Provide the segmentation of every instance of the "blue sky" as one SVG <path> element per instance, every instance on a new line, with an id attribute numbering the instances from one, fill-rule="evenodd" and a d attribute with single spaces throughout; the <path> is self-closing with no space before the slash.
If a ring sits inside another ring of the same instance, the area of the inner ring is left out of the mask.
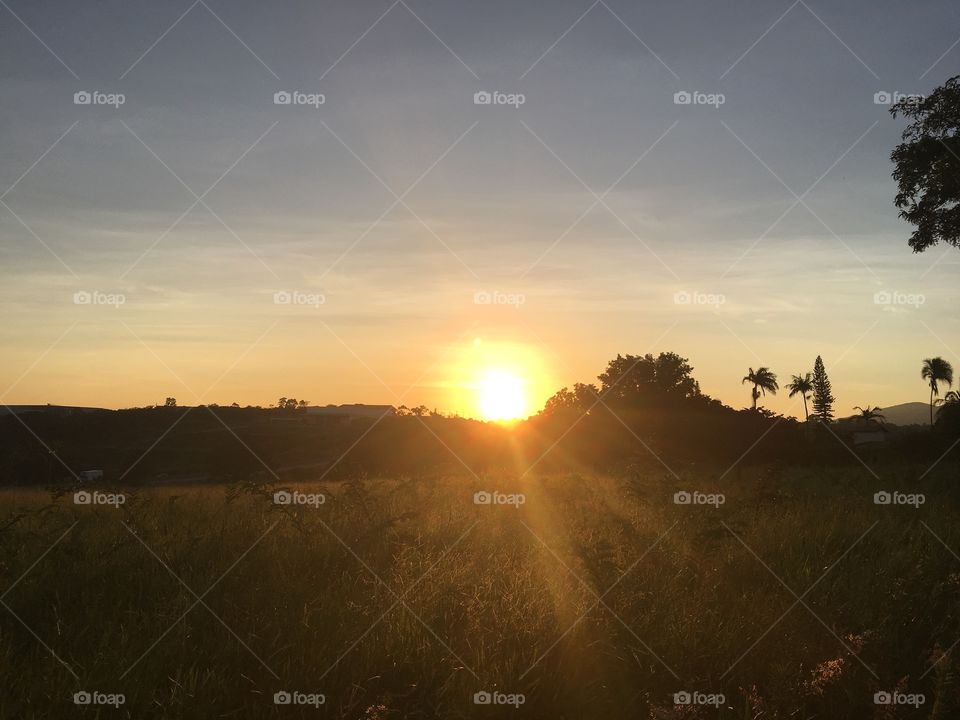
<path id="1" fill-rule="evenodd" d="M 634 4 L 623 2 L 223 2 L 7 2 L 0 9 L 0 153 L 0 229 L 3 403 L 53 402 L 121 406 L 178 399 L 266 404 L 290 394 L 321 402 L 407 402 L 469 412 L 464 385 L 493 356 L 528 376 L 533 405 L 559 386 L 592 379 L 617 352 L 676 351 L 690 358 L 704 391 L 738 407 L 750 401 L 740 381 L 748 366 L 769 365 L 785 380 L 824 356 L 842 414 L 855 405 L 923 400 L 921 358 L 939 354 L 960 364 L 960 327 L 956 310 L 957 250 L 939 248 L 914 256 L 905 242 L 910 230 L 895 214 L 889 156 L 903 126 L 874 101 L 876 92 L 925 93 L 958 71 L 960 7 L 949 2 L 776 2 Z M 75 92 L 123 93 L 123 105 L 76 105 Z M 276 105 L 278 91 L 324 94 L 323 105 Z M 523 94 L 523 105 L 476 105 L 478 91 Z M 724 96 L 720 106 L 674 103 L 682 91 Z M 77 292 L 124 298 L 121 306 L 75 303 Z M 522 304 L 476 304 L 477 292 L 522 297 Z M 276 304 L 277 292 L 324 303 Z M 796 404 L 780 396 L 766 404 L 796 414 Z"/>

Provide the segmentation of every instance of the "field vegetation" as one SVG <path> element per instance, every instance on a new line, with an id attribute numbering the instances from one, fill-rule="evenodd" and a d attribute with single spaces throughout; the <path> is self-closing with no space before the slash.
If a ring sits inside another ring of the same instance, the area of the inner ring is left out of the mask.
<path id="1" fill-rule="evenodd" d="M 174 487 L 103 487 L 100 491 L 124 493 L 122 505 L 77 505 L 70 489 L 13 488 L 2 491 L 0 657 L 4 670 L 1 717 L 259 718 L 308 717 L 353 718 L 951 718 L 959 709 L 952 647 L 960 636 L 960 529 L 955 464 L 890 466 L 879 481 L 866 467 L 784 469 L 773 465 L 736 469 L 723 479 L 692 471 L 674 476 L 655 463 L 634 466 L 621 474 L 439 475 L 358 479 L 280 487 L 257 482 Z M 77 707 L 73 693 L 92 690 L 125 695 L 121 707 Z M 323 694 L 321 707 L 274 704 L 275 692 Z M 925 695 L 920 706 L 874 704 L 877 692 Z M 923 504 L 875 504 L 875 492 L 922 493 Z M 718 705 L 676 705 L 675 692 L 724 697 Z M 500 693 L 523 705 L 475 704 L 477 692 Z M 274 492 L 301 492 L 288 504 L 278 504 Z M 677 492 L 702 493 L 688 505 Z"/>

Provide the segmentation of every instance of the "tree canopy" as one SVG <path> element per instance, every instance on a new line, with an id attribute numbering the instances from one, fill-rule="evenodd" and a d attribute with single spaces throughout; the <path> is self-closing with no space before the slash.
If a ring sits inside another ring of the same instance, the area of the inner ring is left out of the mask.
<path id="1" fill-rule="evenodd" d="M 597 377 L 601 382 L 600 392 L 605 401 L 624 401 L 629 402 L 667 396 L 678 398 L 688 398 L 701 396 L 699 385 L 692 375 L 693 369 L 689 364 L 688 360 L 672 352 L 661 352 L 657 357 L 647 354 L 640 356 L 618 354 L 616 358 L 609 362 L 606 371 Z"/>
<path id="2" fill-rule="evenodd" d="M 589 412 L 598 401 L 599 391 L 595 385 L 591 384 L 575 383 L 572 391 L 564 387 L 547 400 L 543 412 L 547 414 L 554 414 L 564 412 L 572 412 L 578 414 Z"/>
<path id="3" fill-rule="evenodd" d="M 924 98 L 908 97 L 893 106 L 890 113 L 894 116 L 902 115 L 911 121 L 902 134 L 903 142 L 894 149 L 891 158 L 895 165 L 893 177 L 899 187 L 894 201 L 902 218 L 916 227 L 908 242 L 915 252 L 921 252 L 941 242 L 960 247 L 960 136 L 960 76 L 955 76 Z"/>

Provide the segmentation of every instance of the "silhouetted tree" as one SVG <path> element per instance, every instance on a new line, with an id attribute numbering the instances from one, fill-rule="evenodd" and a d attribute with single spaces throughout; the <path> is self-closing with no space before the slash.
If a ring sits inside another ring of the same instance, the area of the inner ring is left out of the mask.
<path id="1" fill-rule="evenodd" d="M 608 363 L 606 371 L 597 377 L 602 382 L 600 391 L 605 400 L 620 401 L 632 404 L 641 403 L 645 400 L 662 399 L 666 396 L 678 398 L 700 396 L 700 387 L 692 375 L 692 369 L 687 360 L 672 352 L 664 352 L 655 357 L 649 353 L 643 356 L 619 355 Z"/>
<path id="2" fill-rule="evenodd" d="M 587 412 L 597 403 L 600 391 L 594 384 L 575 383 L 572 391 L 565 387 L 558 391 L 546 401 L 543 411 L 544 414 L 572 413 L 579 415 Z"/>
<path id="3" fill-rule="evenodd" d="M 868 405 L 864 408 L 860 406 L 854 406 L 854 409 L 860 412 L 858 419 L 865 421 L 865 422 L 878 421 L 882 423 L 885 419 L 885 416 L 881 413 L 882 409 L 878 406 L 872 407 Z"/>
<path id="4" fill-rule="evenodd" d="M 937 401 L 936 400 L 937 404 L 946 405 L 960 403 L 960 392 L 953 390 L 946 392 L 943 398 Z"/>
<path id="5" fill-rule="evenodd" d="M 823 422 L 828 422 L 833 419 L 833 405 L 835 398 L 832 394 L 832 389 L 831 384 L 826 372 L 821 356 L 818 355 L 815 361 L 812 381 L 813 383 L 813 405 L 814 413 L 819 416 Z"/>
<path id="6" fill-rule="evenodd" d="M 936 427 L 944 429 L 949 433 L 952 430 L 955 435 L 960 428 L 960 393 L 952 390 L 947 392 L 942 400 L 936 401 L 941 405 L 938 410 L 936 416 Z"/>
<path id="7" fill-rule="evenodd" d="M 803 397 L 805 416 L 805 420 L 809 419 L 808 407 L 807 406 L 808 394 L 813 391 L 812 376 L 810 372 L 803 375 L 793 375 L 791 381 L 786 387 L 789 391 L 788 397 L 792 397 L 799 393 Z"/>
<path id="8" fill-rule="evenodd" d="M 940 357 L 924 359 L 921 372 L 921 377 L 928 382 L 930 389 L 930 421 L 931 429 L 933 426 L 933 415 L 934 399 L 939 396 L 939 383 L 944 382 L 949 386 L 952 386 L 953 378 L 953 368 L 949 362 Z"/>
<path id="9" fill-rule="evenodd" d="M 742 380 L 742 384 L 749 383 L 753 385 L 751 392 L 752 400 L 752 409 L 756 410 L 757 406 L 757 400 L 768 392 L 774 396 L 779 388 L 776 376 L 768 367 L 760 367 L 755 372 L 752 368 L 748 368 L 748 373 Z"/>
<path id="10" fill-rule="evenodd" d="M 894 149 L 891 158 L 896 165 L 893 176 L 898 185 L 895 203 L 900 210 L 900 217 L 917 227 L 908 242 L 916 253 L 942 242 L 960 247 L 960 130 L 960 76 L 955 76 L 924 98 L 907 98 L 893 106 L 890 112 L 895 117 L 901 114 L 912 121 L 902 133 L 903 142 Z"/>
<path id="11" fill-rule="evenodd" d="M 177 405 L 177 400 L 173 397 L 167 397 L 165 400 L 164 406 L 167 407 L 176 407 Z"/>

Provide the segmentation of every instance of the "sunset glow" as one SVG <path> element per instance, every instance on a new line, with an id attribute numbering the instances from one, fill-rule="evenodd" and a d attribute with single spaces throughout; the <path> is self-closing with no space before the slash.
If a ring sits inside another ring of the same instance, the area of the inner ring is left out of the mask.
<path id="1" fill-rule="evenodd" d="M 520 0 L 486 2 L 258 0 L 0 0 L 0 313 L 0 659 L 6 658 L 0 717 L 260 718 L 467 718 L 960 718 L 958 599 L 960 466 L 960 2 Z"/>

